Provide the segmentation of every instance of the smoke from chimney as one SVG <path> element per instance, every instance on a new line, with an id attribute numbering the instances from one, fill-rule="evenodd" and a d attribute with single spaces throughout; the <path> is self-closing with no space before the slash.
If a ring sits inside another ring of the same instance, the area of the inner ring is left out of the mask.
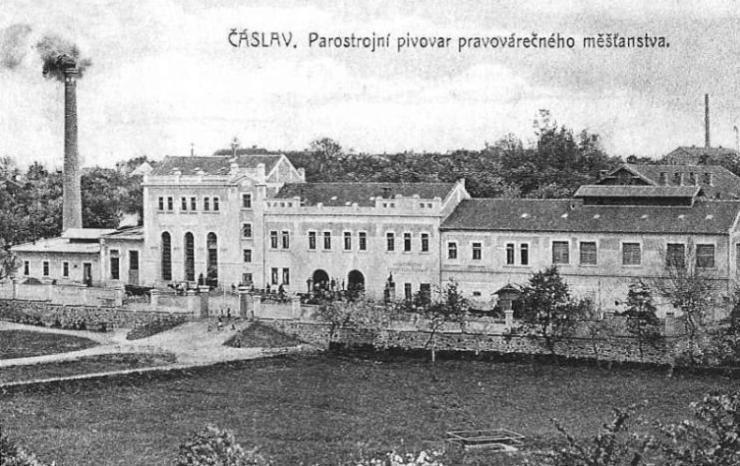
<path id="1" fill-rule="evenodd" d="M 709 107 L 709 94 L 705 94 L 705 148 L 709 149 L 711 147 L 710 142 L 710 130 Z"/>

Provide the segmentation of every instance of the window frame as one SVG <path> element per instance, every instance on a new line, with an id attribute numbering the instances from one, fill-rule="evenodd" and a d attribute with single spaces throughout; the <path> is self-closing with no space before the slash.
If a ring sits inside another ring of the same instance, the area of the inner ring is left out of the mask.
<path id="1" fill-rule="evenodd" d="M 307 233 L 307 245 L 309 250 L 316 250 L 317 248 L 317 231 L 313 230 L 308 230 Z"/>
<path id="2" fill-rule="evenodd" d="M 351 251 L 352 249 L 352 232 L 350 231 L 344 231 L 343 234 L 343 250 L 346 251 Z"/>
<path id="3" fill-rule="evenodd" d="M 288 230 L 282 230 L 280 234 L 280 245 L 282 249 L 290 249 L 290 231 Z"/>
<path id="4" fill-rule="evenodd" d="M 243 222 L 242 225 L 241 238 L 244 239 L 252 239 L 253 237 L 253 226 L 251 222 Z"/>
<path id="5" fill-rule="evenodd" d="M 512 266 L 516 265 L 516 243 L 510 242 L 505 243 L 505 265 Z"/>
<path id="6" fill-rule="evenodd" d="M 212 199 L 212 211 L 215 212 L 219 212 L 220 210 L 220 197 L 218 196 L 213 196 Z"/>
<path id="7" fill-rule="evenodd" d="M 366 251 L 367 249 L 367 232 L 365 231 L 359 231 L 358 234 L 358 250 L 362 251 Z"/>
<path id="8" fill-rule="evenodd" d="M 716 245 L 713 243 L 703 243 L 699 244 L 697 243 L 695 247 L 696 249 L 696 267 L 703 269 L 713 269 L 717 267 L 716 262 Z M 700 247 L 711 248 L 712 253 L 711 258 L 711 265 L 700 265 L 700 258 L 699 249 Z"/>
<path id="9" fill-rule="evenodd" d="M 579 241 L 578 245 L 579 247 L 579 265 L 586 266 L 594 266 L 598 265 L 598 245 L 597 241 L 587 240 L 589 241 Z M 593 262 L 588 262 L 584 261 L 584 245 L 593 245 Z"/>
<path id="10" fill-rule="evenodd" d="M 252 263 L 252 249 L 250 248 L 247 248 L 243 249 L 243 263 Z"/>
<path id="11" fill-rule="evenodd" d="M 429 252 L 430 240 L 430 234 L 427 232 L 421 232 L 420 235 L 420 252 L 424 253 Z"/>
<path id="12" fill-rule="evenodd" d="M 665 262 L 665 267 L 677 267 L 673 260 L 674 259 L 674 255 L 670 249 L 680 246 L 681 250 L 681 257 L 680 269 L 685 268 L 686 264 L 686 243 L 668 242 L 667 241 L 665 251 L 666 251 Z"/>
<path id="13" fill-rule="evenodd" d="M 476 242 L 471 242 L 471 260 L 476 261 L 482 261 L 483 243 L 482 241 L 474 241 Z"/>
<path id="14" fill-rule="evenodd" d="M 395 232 L 391 231 L 387 231 L 385 236 L 386 242 L 386 252 L 395 252 Z"/>
<path id="15" fill-rule="evenodd" d="M 269 235 L 270 245 L 270 249 L 278 249 L 279 247 L 279 232 L 276 230 L 270 230 Z"/>
<path id="16" fill-rule="evenodd" d="M 242 203 L 241 208 L 244 209 L 252 209 L 252 193 L 242 193 Z"/>
<path id="17" fill-rule="evenodd" d="M 519 265 L 524 266 L 529 266 L 530 260 L 530 242 L 524 242 L 519 244 Z"/>
<path id="18" fill-rule="evenodd" d="M 458 242 L 456 241 L 448 241 L 447 244 L 447 255 L 446 255 L 448 260 L 458 260 L 459 256 L 459 251 Z"/>
<path id="19" fill-rule="evenodd" d="M 638 267 L 642 265 L 642 243 L 638 241 L 622 241 L 621 244 L 621 253 L 622 257 L 621 260 L 622 266 L 629 267 Z M 639 254 L 637 263 L 627 263 L 626 258 L 627 260 L 626 251 L 626 246 L 636 246 Z"/>
<path id="20" fill-rule="evenodd" d="M 570 265 L 570 247 L 571 245 L 570 240 L 551 240 L 551 259 L 553 265 Z M 565 253 L 566 261 L 558 261 L 556 255 L 556 245 L 561 246 L 565 245 Z"/>
<path id="21" fill-rule="evenodd" d="M 322 238 L 323 250 L 327 250 L 327 251 L 332 249 L 332 236 L 331 231 L 323 231 L 322 234 Z"/>
<path id="22" fill-rule="evenodd" d="M 412 247 L 413 235 L 411 232 L 403 232 L 403 252 L 410 252 L 412 251 Z"/>

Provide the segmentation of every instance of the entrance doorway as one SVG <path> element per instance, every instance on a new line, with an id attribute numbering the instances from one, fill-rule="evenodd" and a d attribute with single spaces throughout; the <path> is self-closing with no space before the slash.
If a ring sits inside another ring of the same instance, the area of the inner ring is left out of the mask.
<path id="1" fill-rule="evenodd" d="M 92 265 L 93 264 L 85 262 L 87 263 L 83 263 L 83 281 L 87 287 L 93 286 L 92 285 Z"/>
<path id="2" fill-rule="evenodd" d="M 323 269 L 318 269 L 313 273 L 312 277 L 313 289 L 323 290 L 327 290 L 329 287 L 329 283 L 330 281 L 329 276 L 326 271 L 322 270 Z"/>
<path id="3" fill-rule="evenodd" d="M 348 275 L 348 282 L 347 291 L 352 295 L 357 295 L 365 291 L 365 282 L 364 275 L 360 271 L 356 270 L 351 270 Z"/>
<path id="4" fill-rule="evenodd" d="M 131 250 L 129 253 L 129 278 L 128 283 L 132 285 L 139 285 L 139 251 Z"/>

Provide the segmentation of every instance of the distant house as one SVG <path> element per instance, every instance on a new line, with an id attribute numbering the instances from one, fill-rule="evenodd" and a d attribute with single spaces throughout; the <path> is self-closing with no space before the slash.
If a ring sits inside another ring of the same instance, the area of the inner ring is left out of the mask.
<path id="1" fill-rule="evenodd" d="M 603 174 L 597 184 L 604 185 L 680 186 L 695 186 L 701 188 L 696 195 L 709 199 L 723 200 L 740 199 L 740 178 L 722 166 L 716 165 L 689 165 L 667 164 L 623 164 L 611 171 Z"/>
<path id="2" fill-rule="evenodd" d="M 680 146 L 675 149 L 663 157 L 662 161 L 667 164 L 676 165 L 691 165 L 718 164 L 724 161 L 732 160 L 736 163 L 740 158 L 740 154 L 735 150 L 727 148 L 719 147 Z"/>

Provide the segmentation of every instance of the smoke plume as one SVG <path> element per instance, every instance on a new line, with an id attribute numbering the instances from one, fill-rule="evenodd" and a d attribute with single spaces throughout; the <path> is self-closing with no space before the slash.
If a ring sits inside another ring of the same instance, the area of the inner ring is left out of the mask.
<path id="1" fill-rule="evenodd" d="M 28 40 L 32 30 L 29 24 L 15 24 L 0 30 L 0 68 L 13 69 L 17 67 L 22 62 L 28 51 Z"/>
<path id="2" fill-rule="evenodd" d="M 81 57 L 79 47 L 73 43 L 55 34 L 45 34 L 32 46 L 31 36 L 39 37 L 29 24 L 17 23 L 0 30 L 0 69 L 6 69 L 13 70 L 22 64 L 29 52 L 36 51 L 41 59 L 43 77 L 64 81 L 63 68 L 75 64 L 78 72 L 78 79 L 81 78 L 86 69 L 92 64 L 90 59 Z"/>
<path id="3" fill-rule="evenodd" d="M 49 79 L 55 79 L 60 81 L 64 81 L 64 68 L 70 61 L 75 63 L 78 71 L 78 78 L 82 77 L 85 71 L 92 63 L 90 59 L 80 57 L 80 52 L 78 47 L 74 44 L 64 39 L 57 35 L 46 35 L 36 44 L 36 48 L 40 55 L 43 63 L 42 70 L 43 76 Z"/>

